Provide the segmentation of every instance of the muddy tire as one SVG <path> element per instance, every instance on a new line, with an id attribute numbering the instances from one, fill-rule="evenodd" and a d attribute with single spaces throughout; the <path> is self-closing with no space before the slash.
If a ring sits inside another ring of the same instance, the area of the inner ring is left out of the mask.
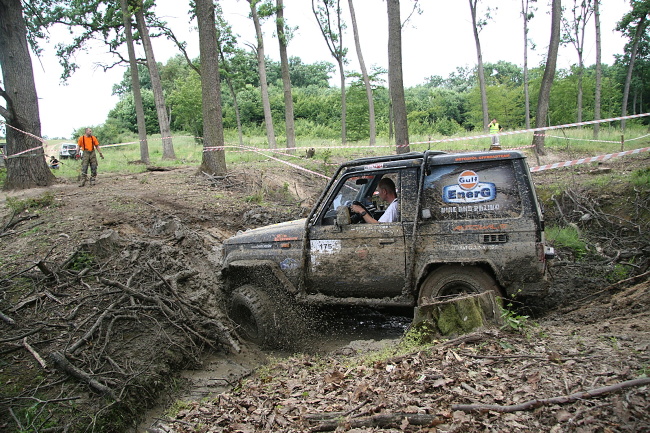
<path id="1" fill-rule="evenodd" d="M 271 300 L 266 292 L 252 285 L 244 285 L 233 292 L 230 300 L 229 309 L 229 316 L 236 326 L 237 333 L 245 340 L 261 346 L 272 346 L 276 336 L 276 328 L 274 320 L 276 308 L 275 303 Z"/>
<path id="2" fill-rule="evenodd" d="M 419 306 L 424 298 L 433 299 L 439 299 L 457 296 L 464 294 L 474 294 L 492 291 L 496 297 L 503 297 L 498 285 L 493 277 L 478 267 L 455 265 L 449 265 L 440 268 L 429 274 L 421 286 L 418 301 Z"/>

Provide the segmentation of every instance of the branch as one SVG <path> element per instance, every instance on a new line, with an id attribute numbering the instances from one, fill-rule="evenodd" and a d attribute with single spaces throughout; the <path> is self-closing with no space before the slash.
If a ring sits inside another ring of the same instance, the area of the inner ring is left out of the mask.
<path id="1" fill-rule="evenodd" d="M 47 364 L 45 360 L 41 357 L 35 349 L 33 349 L 31 345 L 27 342 L 27 338 L 25 336 L 22 341 L 23 345 L 34 357 L 39 363 L 43 369 L 47 369 Z"/>
<path id="2" fill-rule="evenodd" d="M 452 405 L 452 410 L 458 410 L 466 412 L 476 412 L 491 411 L 507 413 L 532 409 L 545 405 L 561 404 L 570 403 L 575 401 L 598 396 L 618 391 L 626 388 L 638 386 L 650 385 L 650 378 L 639 378 L 604 387 L 563 396 L 556 397 L 545 399 L 540 399 L 532 400 L 516 405 L 500 406 L 502 405 L 485 405 L 481 404 L 471 405 Z"/>
<path id="3" fill-rule="evenodd" d="M 82 382 L 87 384 L 96 391 L 117 401 L 118 400 L 113 391 L 108 387 L 100 383 L 94 379 L 87 373 L 71 364 L 64 355 L 56 351 L 49 354 L 49 356 L 59 370 L 77 379 Z"/>

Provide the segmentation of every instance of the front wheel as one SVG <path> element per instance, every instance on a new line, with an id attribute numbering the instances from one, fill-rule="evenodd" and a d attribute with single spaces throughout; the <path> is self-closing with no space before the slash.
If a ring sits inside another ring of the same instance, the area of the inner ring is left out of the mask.
<path id="1" fill-rule="evenodd" d="M 425 299 L 428 300 L 445 298 L 457 296 L 465 294 L 476 294 L 491 291 L 497 297 L 501 297 L 502 295 L 496 282 L 493 277 L 481 269 L 473 266 L 450 265 L 439 268 L 428 275 L 421 286 L 417 305 L 421 305 Z"/>
<path id="2" fill-rule="evenodd" d="M 236 325 L 238 334 L 245 340 L 261 346 L 266 346 L 271 345 L 275 337 L 275 333 L 276 327 L 274 321 L 275 309 L 275 305 L 266 292 L 252 285 L 244 285 L 233 292 L 230 300 L 229 311 L 229 316 Z"/>

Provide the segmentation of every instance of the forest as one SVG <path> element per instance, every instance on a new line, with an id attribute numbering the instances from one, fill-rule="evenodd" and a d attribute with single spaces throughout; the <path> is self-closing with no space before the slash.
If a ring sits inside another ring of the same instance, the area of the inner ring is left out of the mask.
<path id="1" fill-rule="evenodd" d="M 417 136 L 447 136 L 482 129 L 481 104 L 475 68 L 464 67 L 446 77 L 432 76 L 423 84 L 405 89 L 409 134 Z M 340 139 L 341 89 L 329 86 L 329 77 L 335 70 L 334 64 L 325 62 L 307 65 L 298 58 L 291 58 L 289 64 L 292 85 L 297 137 L 307 138 Z M 200 77 L 179 55 L 160 67 L 163 88 L 166 94 L 172 130 L 202 136 Z M 485 63 L 488 101 L 491 112 L 505 128 L 513 130 L 526 127 L 522 68 L 510 63 L 500 62 L 495 64 Z M 254 53 L 240 50 L 230 59 L 230 73 L 236 78 L 238 102 L 245 136 L 264 136 L 264 118 L 259 87 L 259 75 L 256 71 Z M 110 113 L 106 123 L 94 129 L 105 142 L 121 143 L 138 131 L 131 88 L 130 72 L 126 72 L 123 81 L 113 88 L 122 99 Z M 577 70 L 558 70 L 551 94 L 548 124 L 552 125 L 576 122 L 577 111 Z M 348 141 L 362 141 L 369 139 L 368 104 L 360 74 L 350 73 L 350 86 L 346 89 Z M 603 65 L 602 118 L 619 116 L 626 71 L 623 56 L 612 66 Z M 376 71 L 371 77 L 378 135 L 389 135 L 389 98 L 385 71 Z M 280 64 L 267 58 L 266 65 L 273 122 L 278 131 L 284 131 L 284 106 Z M 153 94 L 146 67 L 139 67 L 148 135 L 159 131 Z M 583 78 L 583 118 L 593 119 L 594 108 L 595 64 L 586 68 Z M 222 92 L 224 128 L 235 138 L 237 125 L 232 96 L 225 87 Z M 544 65 L 530 69 L 531 106 L 535 107 Z M 643 113 L 644 87 L 640 84 L 636 91 L 634 113 Z M 650 74 L 650 68 L 645 67 L 645 73 Z"/>
<path id="2" fill-rule="evenodd" d="M 143 164 L 149 163 L 147 135 L 161 133 L 164 159 L 175 160 L 171 134 L 190 134 L 215 151 L 204 154 L 203 172 L 225 174 L 224 140 L 244 142 L 244 136 L 265 136 L 268 148 L 295 147 L 296 138 L 374 142 L 381 136 L 396 144 L 396 151 L 407 151 L 411 136 L 419 138 L 460 135 L 470 131 L 485 131 L 493 117 L 507 130 L 565 124 L 646 112 L 650 51 L 647 17 L 650 13 L 650 0 L 630 0 L 630 8 L 612 29 L 600 29 L 600 0 L 554 0 L 543 8 L 534 0 L 522 1 L 518 26 L 523 26 L 523 66 L 501 60 L 493 63 L 483 61 L 480 35 L 496 11 L 496 5 L 477 0 L 469 0 L 476 55 L 476 65 L 459 67 L 447 76 L 432 75 L 416 86 L 404 87 L 402 33 L 410 18 L 428 6 L 416 1 L 386 0 L 388 67 L 364 64 L 353 0 L 344 8 L 341 0 L 311 0 L 311 26 L 318 26 L 333 61 L 309 63 L 287 54 L 294 28 L 286 24 L 284 0 L 248 0 L 248 17 L 255 30 L 256 44 L 240 41 L 218 2 L 199 0 L 191 4 L 190 18 L 195 17 L 199 34 L 200 56 L 191 58 L 185 42 L 180 41 L 155 10 L 155 2 L 138 0 L 103 1 L 3 0 L 0 16 L 0 67 L 4 73 L 0 95 L 6 100 L 0 111 L 7 123 L 7 188 L 50 185 L 53 179 L 42 160 L 11 158 L 26 151 L 37 157 L 42 134 L 30 50 L 38 55 L 52 28 L 68 28 L 71 37 L 55 42 L 65 81 L 79 68 L 75 60 L 80 53 L 102 44 L 116 60 L 103 68 L 129 65 L 122 81 L 114 86 L 113 93 L 121 98 L 102 125 L 92 125 L 95 134 L 103 144 L 132 141 L 137 132 Z M 529 23 L 545 10 L 551 14 L 547 56 L 538 64 L 529 65 L 528 52 L 535 45 L 527 36 Z M 601 40 L 605 32 L 617 32 L 628 42 L 611 66 L 601 61 Z M 176 43 L 179 54 L 162 64 L 156 61 L 152 38 L 163 37 Z M 567 69 L 557 68 L 558 46 L 573 47 L 579 61 Z M 585 35 L 595 33 L 596 63 L 585 65 Z M 352 36 L 360 70 L 346 66 L 354 56 L 351 42 L 343 44 L 343 35 Z M 265 51 L 271 44 L 279 46 L 280 61 L 272 60 Z M 263 22 L 276 24 L 273 34 L 262 32 Z M 532 144 L 542 153 L 543 138 L 535 136 Z M 359 5 L 359 13 L 369 10 L 366 3 Z M 76 138 L 85 124 L 69 134 Z"/>

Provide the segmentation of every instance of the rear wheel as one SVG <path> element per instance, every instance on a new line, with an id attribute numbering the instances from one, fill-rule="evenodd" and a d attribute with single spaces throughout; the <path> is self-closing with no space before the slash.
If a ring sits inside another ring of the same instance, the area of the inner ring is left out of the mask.
<path id="1" fill-rule="evenodd" d="M 271 345 L 276 333 L 276 327 L 274 321 L 275 305 L 266 292 L 252 285 L 245 285 L 235 290 L 232 294 L 229 307 L 229 316 L 237 326 L 237 331 L 242 338 L 260 346 Z"/>
<path id="2" fill-rule="evenodd" d="M 493 277 L 481 269 L 473 266 L 449 265 L 440 268 L 429 274 L 426 278 L 421 287 L 417 305 L 422 305 L 424 299 L 436 299 L 452 297 L 467 294 L 476 294 L 490 291 L 494 293 L 495 297 L 503 297 L 496 282 Z"/>

